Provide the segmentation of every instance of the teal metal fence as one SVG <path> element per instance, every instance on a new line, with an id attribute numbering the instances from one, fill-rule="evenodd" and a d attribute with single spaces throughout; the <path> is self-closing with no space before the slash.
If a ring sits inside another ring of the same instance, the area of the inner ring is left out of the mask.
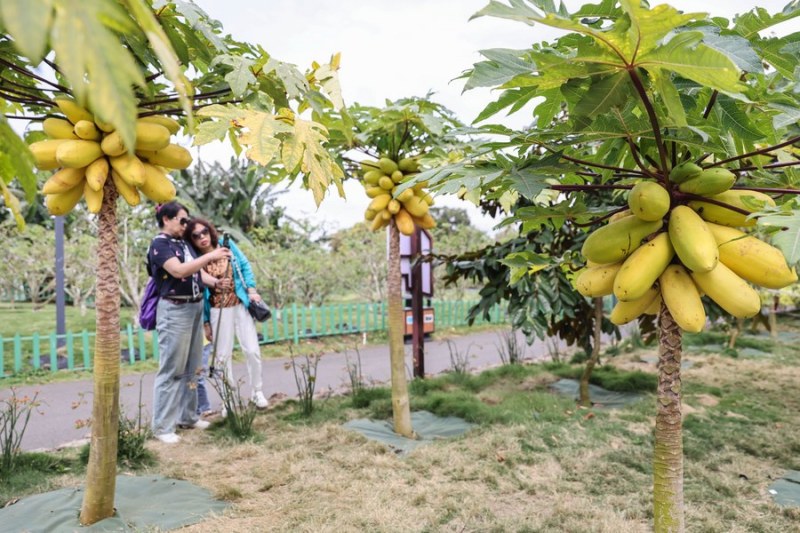
<path id="1" fill-rule="evenodd" d="M 302 340 L 320 337 L 381 331 L 386 329 L 387 307 L 384 303 L 351 303 L 314 307 L 302 307 L 294 305 L 274 310 L 272 319 L 258 325 L 262 344 L 285 342 L 298 343 Z M 29 336 L 16 335 L 8 337 L 0 336 L 0 377 L 9 377 L 17 374 L 34 371 L 87 370 L 92 368 L 95 332 L 84 331 L 80 332 L 68 332 L 62 336 L 52 333 L 44 335 L 36 333 Z M 121 359 L 127 363 L 158 358 L 158 336 L 156 331 L 144 331 L 129 323 L 121 333 Z M 433 301 L 435 329 L 467 325 L 467 313 L 476 301 Z M 505 323 L 507 319 L 504 308 L 496 306 L 490 314 L 490 320 L 479 318 L 475 323 Z"/>

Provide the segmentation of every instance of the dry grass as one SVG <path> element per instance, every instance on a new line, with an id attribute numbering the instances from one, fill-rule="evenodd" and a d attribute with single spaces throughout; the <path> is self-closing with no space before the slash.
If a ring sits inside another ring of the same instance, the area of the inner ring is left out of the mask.
<path id="1" fill-rule="evenodd" d="M 366 411 L 355 411 L 336 398 L 320 402 L 332 406 L 310 422 L 292 421 L 290 405 L 276 405 L 255 419 L 259 441 L 242 443 L 223 439 L 217 431 L 188 431 L 178 446 L 147 443 L 160 459 L 153 472 L 191 481 L 232 504 L 226 512 L 184 529 L 188 532 L 361 532 L 454 531 L 487 532 L 643 532 L 652 530 L 651 465 L 654 397 L 615 411 L 578 409 L 571 400 L 548 394 L 546 386 L 557 378 L 540 368 L 523 376 L 507 376 L 469 393 L 483 409 L 493 410 L 497 418 L 479 420 L 477 427 L 464 436 L 423 446 L 405 456 L 397 456 L 382 445 L 340 427 L 342 419 L 365 416 Z M 775 345 L 773 357 L 737 359 L 687 348 L 685 355 L 694 365 L 683 372 L 686 524 L 689 532 L 781 532 L 798 530 L 799 510 L 776 507 L 766 489 L 788 469 L 800 469 L 800 353 L 793 346 Z M 603 362 L 625 369 L 655 372 L 655 366 L 641 360 L 654 352 L 648 349 L 620 354 Z M 433 390 L 437 394 L 465 394 L 454 379 Z M 515 411 L 503 419 L 503 409 Z"/>

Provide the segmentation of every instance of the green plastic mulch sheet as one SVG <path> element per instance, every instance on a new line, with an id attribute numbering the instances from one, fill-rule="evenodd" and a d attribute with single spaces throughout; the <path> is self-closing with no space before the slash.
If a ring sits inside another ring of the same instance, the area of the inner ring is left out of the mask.
<path id="1" fill-rule="evenodd" d="M 154 476 L 142 477 L 118 476 L 116 480 L 116 492 L 115 499 L 116 515 L 86 527 L 81 527 L 78 520 L 83 498 L 83 488 L 63 489 L 22 498 L 14 504 L 0 510 L 0 531 L 54 533 L 128 531 L 165 531 L 200 522 L 207 514 L 222 512 L 229 504 L 213 499 L 209 491 L 185 481 Z"/>
<path id="2" fill-rule="evenodd" d="M 800 472 L 791 470 L 786 473 L 769 487 L 769 492 L 776 504 L 788 507 L 800 507 Z"/>
<path id="3" fill-rule="evenodd" d="M 638 393 L 609 391 L 598 386 L 590 384 L 589 389 L 590 398 L 593 406 L 605 408 L 619 408 L 643 399 L 643 395 Z M 549 386 L 555 392 L 566 396 L 570 396 L 576 400 L 579 400 L 579 383 L 577 380 L 565 379 L 561 379 Z"/>
<path id="4" fill-rule="evenodd" d="M 352 420 L 344 424 L 343 427 L 357 432 L 369 439 L 377 441 L 387 445 L 400 454 L 407 453 L 422 445 L 438 440 L 450 438 L 461 435 L 474 426 L 459 417 L 439 417 L 427 411 L 417 411 L 411 413 L 412 428 L 420 439 L 409 439 L 394 432 L 392 421 L 361 419 Z"/>

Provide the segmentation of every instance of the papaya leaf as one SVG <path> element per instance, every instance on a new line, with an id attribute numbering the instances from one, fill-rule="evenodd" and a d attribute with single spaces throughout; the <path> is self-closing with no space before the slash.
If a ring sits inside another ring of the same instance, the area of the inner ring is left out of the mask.
<path id="1" fill-rule="evenodd" d="M 764 72 L 763 64 L 757 53 L 753 49 L 749 41 L 741 36 L 728 34 L 724 35 L 720 35 L 720 28 L 713 26 L 701 26 L 692 29 L 694 30 L 704 32 L 703 43 L 709 47 L 724 54 L 732 60 L 740 69 L 749 73 L 756 73 L 760 74 Z"/>
<path id="2" fill-rule="evenodd" d="M 215 30 L 215 26 L 209 22 L 211 20 L 205 12 L 193 2 L 188 2 L 184 0 L 172 0 L 177 12 L 181 14 L 187 21 L 192 29 L 199 31 L 218 51 L 225 52 L 228 48 L 224 40 L 219 36 Z"/>
<path id="3" fill-rule="evenodd" d="M 736 16 L 734 22 L 733 30 L 748 40 L 758 38 L 758 33 L 762 31 L 782 22 L 792 19 L 800 15 L 800 4 L 796 1 L 792 1 L 784 8 L 782 12 L 772 15 L 764 7 L 756 7 L 749 12 Z"/>
<path id="4" fill-rule="evenodd" d="M 518 104 L 523 105 L 538 96 L 542 96 L 541 91 L 535 88 L 524 88 L 510 89 L 503 91 L 498 99 L 494 102 L 487 105 L 479 115 L 474 119 L 473 124 L 481 122 L 495 115 L 504 109 Z"/>
<path id="5" fill-rule="evenodd" d="M 799 107 L 780 104 L 775 103 L 768 106 L 780 113 L 773 117 L 773 125 L 774 129 L 778 130 L 800 122 L 800 111 Z"/>
<path id="6" fill-rule="evenodd" d="M 0 4 L 0 14 L 3 24 L 8 32 L 14 37 L 14 45 L 34 64 L 38 64 L 45 54 L 48 36 L 53 19 L 54 0 L 3 0 Z"/>
<path id="7" fill-rule="evenodd" d="M 299 166 L 305 176 L 304 183 L 312 191 L 316 204 L 319 206 L 323 199 L 327 188 L 332 182 L 336 184 L 340 196 L 344 198 L 344 192 L 340 182 L 344 175 L 342 170 L 323 146 L 327 139 L 327 131 L 321 124 L 311 121 L 302 120 L 295 117 L 294 122 L 293 136 L 295 140 L 302 148 L 302 159 Z"/>
<path id="8" fill-rule="evenodd" d="M 685 127 L 688 125 L 685 111 L 678 92 L 671 79 L 670 74 L 659 69 L 652 69 L 653 84 L 657 92 L 660 94 L 662 101 L 668 112 L 668 117 L 671 123 L 679 127 Z"/>
<path id="9" fill-rule="evenodd" d="M 13 170 L 10 172 L 4 171 L 2 177 L 3 183 L 9 183 L 16 177 L 25 193 L 26 198 L 30 203 L 34 200 L 37 188 L 37 181 L 36 176 L 32 170 L 34 166 L 34 159 L 27 145 L 13 130 L 5 117 L 0 117 L 0 153 L 7 154 L 13 154 L 13 157 L 8 157 L 10 165 Z"/>
<path id="10" fill-rule="evenodd" d="M 51 39 L 57 62 L 63 74 L 69 81 L 78 102 L 84 105 L 88 100 L 90 109 L 103 121 L 112 124 L 120 134 L 126 146 L 133 146 L 135 141 L 135 119 L 137 115 L 137 102 L 131 86 L 145 87 L 144 77 L 130 54 L 121 44 L 119 38 L 110 28 L 135 33 L 136 28 L 118 3 L 99 0 L 58 0 Z M 92 46 L 86 46 L 86 38 L 92 35 Z"/>
<path id="11" fill-rule="evenodd" d="M 338 68 L 333 68 L 329 63 L 321 66 L 314 70 L 314 76 L 320 83 L 323 89 L 327 94 L 335 110 L 340 111 L 345 107 L 338 74 Z"/>
<path id="12" fill-rule="evenodd" d="M 25 227 L 25 221 L 21 214 L 21 208 L 19 200 L 11 191 L 3 180 L 0 180 L 0 189 L 4 201 L 5 207 L 9 209 L 13 215 L 18 228 L 21 232 Z"/>
<path id="13" fill-rule="evenodd" d="M 478 52 L 488 60 L 476 63 L 468 78 L 464 87 L 464 91 L 478 87 L 492 87 L 506 83 L 518 75 L 532 72 L 536 70 L 536 65 L 528 62 L 520 57 L 527 51 L 508 49 L 489 49 Z"/>
<path id="14" fill-rule="evenodd" d="M 629 57 L 634 54 L 641 56 L 653 50 L 663 38 L 676 29 L 694 20 L 707 18 L 707 13 L 682 13 L 667 4 L 660 4 L 651 9 L 644 8 L 638 0 L 622 0 L 620 3 L 624 11 L 629 15 L 630 25 L 627 31 L 628 41 L 626 50 Z"/>
<path id="15" fill-rule="evenodd" d="M 221 54 L 214 58 L 211 65 L 212 67 L 217 64 L 223 64 L 231 67 L 231 71 L 226 74 L 224 78 L 230 86 L 233 95 L 238 97 L 244 94 L 248 86 L 256 82 L 256 78 L 252 71 L 254 60 L 239 55 L 225 54 Z"/>
<path id="16" fill-rule="evenodd" d="M 576 116 L 582 116 L 593 117 L 599 114 L 608 112 L 611 108 L 623 104 L 629 97 L 631 92 L 632 86 L 628 72 L 618 72 L 610 76 L 599 78 L 594 78 L 587 93 L 572 110 Z"/>
<path id="17" fill-rule="evenodd" d="M 262 71 L 265 75 L 274 71 L 283 84 L 287 94 L 291 98 L 300 98 L 303 94 L 309 90 L 309 85 L 304 75 L 293 65 L 270 58 L 264 66 Z"/>
<path id="18" fill-rule="evenodd" d="M 258 111 L 245 111 L 237 121 L 239 126 L 246 129 L 239 137 L 239 142 L 247 147 L 246 156 L 250 159 L 264 166 L 268 165 L 275 155 L 280 147 L 280 140 L 275 136 L 279 133 L 291 132 L 293 128 L 274 115 Z"/>
<path id="19" fill-rule="evenodd" d="M 781 38 L 775 38 L 763 39 L 754 43 L 753 46 L 762 57 L 767 62 L 785 77 L 792 79 L 797 61 L 796 62 L 797 54 L 800 48 L 800 32 L 796 32 Z"/>
<path id="20" fill-rule="evenodd" d="M 786 213 L 765 216 L 758 218 L 758 226 L 766 229 L 778 227 L 782 229 L 771 235 L 772 243 L 782 251 L 787 261 L 790 265 L 794 265 L 800 261 L 800 210 L 794 210 Z"/>
<path id="21" fill-rule="evenodd" d="M 734 100 L 724 95 L 720 95 L 717 100 L 714 109 L 724 129 L 728 129 L 733 131 L 743 139 L 753 141 L 762 139 L 766 136 L 765 132 L 761 131 L 757 127 L 742 110 L 737 107 Z"/>
<path id="22" fill-rule="evenodd" d="M 702 32 L 696 31 L 686 31 L 675 35 L 667 43 L 640 57 L 636 65 L 646 69 L 653 68 L 658 68 L 675 72 L 684 77 L 717 90 L 732 93 L 738 93 L 743 91 L 744 87 L 739 81 L 740 73 L 739 68 L 728 56 L 701 43 L 703 36 Z"/>

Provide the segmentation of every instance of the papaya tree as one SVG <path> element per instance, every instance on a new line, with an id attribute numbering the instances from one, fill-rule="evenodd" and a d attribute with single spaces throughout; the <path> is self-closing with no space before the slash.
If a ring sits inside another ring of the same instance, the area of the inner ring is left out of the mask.
<path id="1" fill-rule="evenodd" d="M 514 0 L 509 3 L 494 1 L 476 14 L 550 26 L 568 33 L 557 39 L 522 50 L 498 49 L 482 51 L 484 58 L 465 74 L 467 89 L 482 86 L 500 89 L 500 94 L 475 120 L 481 124 L 502 110 L 514 111 L 533 105 L 533 125 L 521 131 L 485 123 L 478 131 L 498 136 L 484 146 L 485 156 L 419 175 L 433 186 L 453 190 L 464 185 L 481 198 L 493 199 L 514 190 L 535 204 L 543 190 L 560 192 L 556 205 L 541 204 L 518 219 L 565 216 L 565 224 L 590 215 L 594 224 L 580 251 L 590 265 L 578 280 L 592 296 L 614 294 L 619 301 L 609 317 L 618 324 L 633 320 L 658 305 L 659 364 L 653 459 L 654 530 L 661 532 L 684 531 L 681 383 L 682 331 L 699 331 L 706 325 L 706 307 L 712 301 L 732 316 L 751 316 L 761 309 L 758 294 L 750 284 L 778 289 L 797 281 L 794 265 L 800 260 L 800 208 L 796 199 L 800 109 L 796 88 L 797 56 L 794 50 L 797 34 L 781 37 L 769 34 L 774 25 L 800 16 L 800 6 L 793 1 L 776 15 L 757 7 L 730 20 L 701 13 L 683 13 L 664 3 L 651 9 L 645 2 L 606 0 L 571 11 L 548 0 Z M 585 196 L 611 190 L 627 194 L 627 204 L 607 205 L 602 215 L 582 210 Z M 755 226 L 771 233 L 772 246 L 747 232 Z"/>
<path id="2" fill-rule="evenodd" d="M 33 165 L 42 170 L 57 170 L 42 187 L 49 212 L 58 215 L 67 214 L 85 197 L 87 212 L 97 215 L 98 249 L 96 291 L 97 325 L 95 349 L 91 447 L 80 522 L 88 525 L 113 515 L 119 408 L 120 301 L 116 201 L 120 195 L 132 206 L 141 202 L 140 192 L 153 201 L 164 202 L 175 196 L 174 184 L 160 168 L 186 168 L 191 162 L 190 152 L 169 139 L 181 129 L 199 145 L 228 135 L 236 150 L 246 148 L 246 156 L 264 165 L 279 151 L 287 179 L 300 174 L 319 202 L 329 183 L 339 180 L 343 173 L 322 147 L 327 130 L 317 123 L 296 115 L 308 106 L 334 108 L 339 98 L 336 65 L 317 65 L 305 74 L 273 58 L 260 47 L 235 41 L 193 3 L 140 0 L 94 0 L 80 3 L 66 0 L 1 1 L 2 34 L 0 92 L 5 114 L 0 119 L 0 183 L 6 204 L 19 218 L 19 202 L 9 186 L 15 179 L 30 202 L 37 188 Z M 22 137 L 8 123 L 17 118 L 28 125 Z M 197 126 L 194 118 L 196 109 L 206 120 Z"/>
<path id="3" fill-rule="evenodd" d="M 404 98 L 380 108 L 354 105 L 348 107 L 353 133 L 347 138 L 331 138 L 332 142 L 344 151 L 349 150 L 342 161 L 349 174 L 361 180 L 367 194 L 372 200 L 365 213 L 365 218 L 372 232 L 388 228 L 387 288 L 386 297 L 388 308 L 387 320 L 389 339 L 394 432 L 407 437 L 413 436 L 406 372 L 403 336 L 405 327 L 403 305 L 400 254 L 400 233 L 410 236 L 419 228 L 432 228 L 435 224 L 428 210 L 433 201 L 423 182 L 412 185 L 408 183 L 426 161 L 435 164 L 448 158 L 456 147 L 465 148 L 451 133 L 461 125 L 448 109 L 425 98 Z"/>

